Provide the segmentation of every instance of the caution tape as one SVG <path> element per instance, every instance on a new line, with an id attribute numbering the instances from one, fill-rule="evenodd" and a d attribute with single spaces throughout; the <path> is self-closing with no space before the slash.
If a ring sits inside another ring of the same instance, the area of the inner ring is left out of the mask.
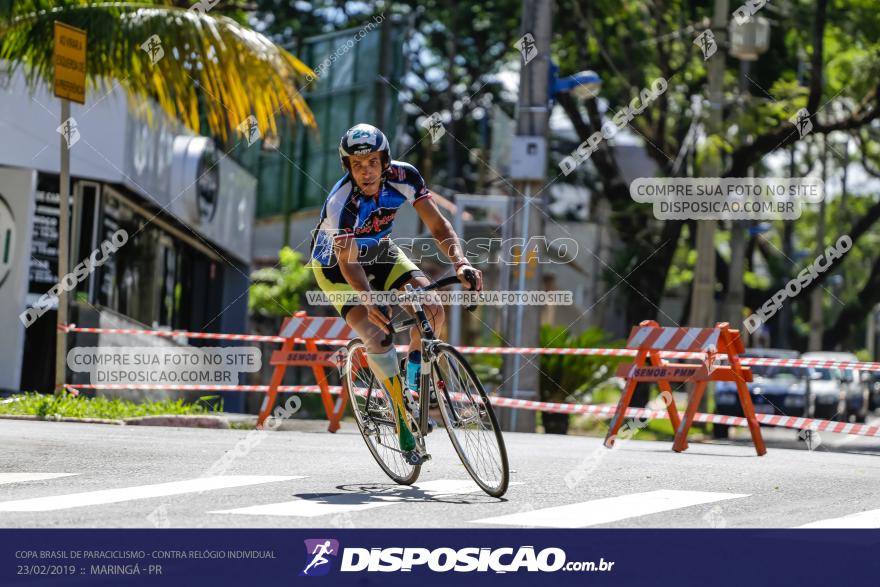
<path id="1" fill-rule="evenodd" d="M 880 426 L 824 420 L 790 416 L 763 414 L 755 414 L 759 424 L 777 427 L 873 437 L 880 437 Z M 547 412 L 590 415 L 602 418 L 612 418 L 616 412 L 616 405 L 594 405 L 559 403 L 490 396 L 490 401 L 494 406 Z M 223 390 L 253 392 L 265 392 L 269 386 L 261 385 L 206 385 L 192 384 L 184 385 L 162 384 L 77 384 L 65 386 L 78 394 L 78 389 L 143 390 L 214 391 Z M 693 421 L 743 427 L 748 427 L 748 421 L 743 417 L 697 413 Z M 628 408 L 625 417 L 644 419 L 668 419 L 668 411 L 645 408 Z M 288 385 L 277 387 L 280 392 L 321 393 L 320 385 Z M 338 394 L 342 392 L 342 386 L 330 386 L 330 393 Z"/>
<path id="2" fill-rule="evenodd" d="M 876 437 L 880 437 L 880 426 L 824 420 L 790 416 L 763 414 L 756 414 L 756 420 L 763 425 L 803 430 L 807 429 L 817 431 Z M 617 405 L 597 405 L 563 404 L 498 397 L 491 397 L 491 403 L 498 406 L 559 413 L 586 414 L 610 418 L 616 413 Z M 744 427 L 748 427 L 748 420 L 743 417 L 698 413 L 694 416 L 694 421 Z M 629 408 L 626 412 L 626 416 L 631 418 L 668 419 L 668 412 L 664 410 L 656 410 L 645 408 Z"/>
<path id="3" fill-rule="evenodd" d="M 203 333 L 178 330 L 156 330 L 134 329 L 118 329 L 102 328 L 80 327 L 73 324 L 59 326 L 59 330 L 66 332 L 72 332 L 102 334 L 135 335 L 153 336 L 173 338 L 181 337 L 201 339 L 260 342 L 285 342 L 285 338 L 279 336 L 263 335 L 250 335 L 215 333 Z"/>
<path id="4" fill-rule="evenodd" d="M 91 328 L 69 325 L 60 327 L 64 332 L 74 332 L 108 334 L 126 334 L 203 339 L 260 342 L 285 342 L 285 337 L 269 335 L 251 335 L 191 332 L 178 330 L 168 331 L 156 330 Z M 632 349 L 533 347 L 510 347 L 462 346 L 457 348 L 462 354 L 518 354 L 635 357 L 638 351 Z M 850 369 L 880 372 L 880 363 L 853 361 L 835 361 L 808 359 L 783 359 L 746 357 L 741 359 L 742 365 L 755 366 L 781 366 Z M 705 360 L 705 353 L 680 351 L 658 351 L 661 358 Z M 343 346 L 349 343 L 350 339 L 315 339 L 315 344 Z M 408 345 L 396 345 L 397 350 L 403 352 L 408 350 Z"/>
<path id="5" fill-rule="evenodd" d="M 131 390 L 165 390 L 188 391 L 223 391 L 264 392 L 268 390 L 270 386 L 264 385 L 212 384 L 147 384 L 126 383 L 122 384 L 80 384 L 64 385 L 68 389 L 76 391 L 80 389 Z M 298 385 L 286 386 L 282 385 L 277 387 L 279 392 L 320 392 L 320 385 Z M 341 386 L 330 387 L 332 393 L 340 393 Z"/>

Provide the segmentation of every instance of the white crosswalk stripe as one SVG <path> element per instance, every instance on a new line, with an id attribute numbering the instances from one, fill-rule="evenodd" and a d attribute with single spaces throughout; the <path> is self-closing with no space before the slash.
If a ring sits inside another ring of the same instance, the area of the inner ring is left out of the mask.
<path id="1" fill-rule="evenodd" d="M 0 485 L 4 484 L 21 483 L 33 481 L 51 480 L 52 479 L 76 475 L 75 473 L 0 473 Z"/>
<path id="2" fill-rule="evenodd" d="M 669 490 L 658 490 L 649 492 L 631 494 L 554 507 L 540 509 L 484 519 L 473 520 L 471 523 L 562 528 L 580 528 L 698 505 L 748 496 L 747 494 Z"/>
<path id="3" fill-rule="evenodd" d="M 381 494 L 359 493 L 355 492 L 329 495 L 283 502 L 226 510 L 210 511 L 214 514 L 261 515 L 268 516 L 313 517 L 354 512 L 387 506 L 397 503 L 420 501 L 426 498 L 448 495 L 468 494 L 483 491 L 471 480 L 433 480 L 406 486 L 396 487 L 392 492 Z"/>
<path id="4" fill-rule="evenodd" d="M 268 476 L 246 475 L 205 477 L 173 482 L 111 489 L 0 502 L 0 512 L 30 512 L 53 511 L 79 507 L 91 506 L 190 493 L 299 479 L 303 476 Z"/>
<path id="5" fill-rule="evenodd" d="M 856 513 L 836 518 L 832 518 L 815 521 L 798 527 L 800 528 L 844 528 L 873 529 L 880 528 L 880 509 L 875 509 Z"/>

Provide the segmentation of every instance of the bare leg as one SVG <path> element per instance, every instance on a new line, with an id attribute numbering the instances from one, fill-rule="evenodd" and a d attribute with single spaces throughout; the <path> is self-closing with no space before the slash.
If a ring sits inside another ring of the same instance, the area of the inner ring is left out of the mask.
<path id="1" fill-rule="evenodd" d="M 405 407 L 403 393 L 403 384 L 399 371 L 396 350 L 391 346 L 382 346 L 387 334 L 367 319 L 367 311 L 365 307 L 359 306 L 350 310 L 346 316 L 346 321 L 364 342 L 367 350 L 367 360 L 371 369 L 390 397 L 395 413 L 395 425 L 401 450 L 410 451 L 415 448 L 415 439 L 408 425 L 408 415 Z"/>

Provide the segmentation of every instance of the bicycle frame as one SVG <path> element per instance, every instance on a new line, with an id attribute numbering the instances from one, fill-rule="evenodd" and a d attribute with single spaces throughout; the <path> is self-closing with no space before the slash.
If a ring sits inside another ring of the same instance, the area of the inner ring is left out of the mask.
<path id="1" fill-rule="evenodd" d="M 427 428 L 428 412 L 430 405 L 431 368 L 435 359 L 435 346 L 443 341 L 437 339 L 430 322 L 421 304 L 416 298 L 410 303 L 414 316 L 391 325 L 392 334 L 404 331 L 415 324 L 420 330 L 422 366 L 419 385 L 419 418 L 418 425 L 420 436 L 424 437 L 424 432 Z M 404 287 L 409 295 L 419 291 L 428 291 L 458 282 L 457 277 L 450 276 L 422 288 L 414 288 L 409 283 Z M 452 400 L 448 395 L 448 390 L 441 390 L 446 395 L 449 406 Z M 457 413 L 452 416 L 457 418 Z"/>
<path id="2" fill-rule="evenodd" d="M 428 412 L 430 405 L 431 368 L 435 359 L 435 347 L 443 341 L 437 339 L 429 320 L 421 304 L 414 298 L 410 303 L 414 316 L 389 324 L 393 333 L 389 336 L 393 346 L 393 334 L 407 330 L 412 326 L 417 326 L 420 330 L 422 366 L 419 387 L 419 421 L 417 422 L 419 442 L 423 443 L 428 424 Z M 449 276 L 432 283 L 425 287 L 415 288 L 411 284 L 406 284 L 405 288 L 408 294 L 427 291 L 450 285 L 459 283 L 457 276 Z M 368 405 L 373 392 L 374 376 L 371 372 L 365 403 Z M 373 421 L 394 426 L 394 422 L 387 421 L 370 415 Z M 452 405 L 447 389 L 442 390 L 447 400 L 447 405 Z M 453 411 L 452 415 L 453 419 L 458 419 L 458 414 Z"/>
<path id="3" fill-rule="evenodd" d="M 446 430 L 461 461 L 474 481 L 491 496 L 500 497 L 507 489 L 509 481 L 509 468 L 503 438 L 489 399 L 477 376 L 464 358 L 452 346 L 437 338 L 424 308 L 415 294 L 459 282 L 458 278 L 450 276 L 424 287 L 405 286 L 408 299 L 398 300 L 411 316 L 401 320 L 391 320 L 388 325 L 389 332 L 382 346 L 393 344 L 394 334 L 412 328 L 417 328 L 421 336 L 422 367 L 418 393 L 418 421 L 407 420 L 413 429 L 417 447 L 422 451 L 422 455 L 414 455 L 399 449 L 396 441 L 386 437 L 388 427 L 395 432 L 397 423 L 386 418 L 387 405 L 379 405 L 375 411 L 370 408 L 374 390 L 386 400 L 390 400 L 381 386 L 374 386 L 375 376 L 371 373 L 359 380 L 367 383 L 366 408 L 357 412 L 358 425 L 364 439 L 377 462 L 394 481 L 404 484 L 412 484 L 418 476 L 421 464 L 430 457 L 426 450 L 426 436 L 431 430 L 428 426 L 428 414 L 433 398 L 437 401 Z M 478 453 L 492 452 L 493 461 L 500 469 L 482 470 L 480 458 L 472 456 L 467 439 L 459 435 L 491 433 L 496 441 L 476 449 Z M 377 452 L 379 444 L 383 449 L 403 454 L 406 462 L 416 468 L 401 473 L 395 465 Z M 355 385 L 351 375 L 363 366 L 355 366 L 351 359 L 345 363 L 350 385 Z M 472 406 L 460 412 L 451 396 Z M 364 343 L 357 341 L 349 347 L 363 353 Z M 353 391 L 349 389 L 353 404 L 360 404 Z M 478 427 L 474 430 L 461 426 L 470 424 L 472 420 Z M 412 405 L 410 392 L 406 391 L 406 401 Z M 460 392 L 457 386 L 463 383 L 466 388 Z M 439 362 L 447 360 L 445 369 Z"/>

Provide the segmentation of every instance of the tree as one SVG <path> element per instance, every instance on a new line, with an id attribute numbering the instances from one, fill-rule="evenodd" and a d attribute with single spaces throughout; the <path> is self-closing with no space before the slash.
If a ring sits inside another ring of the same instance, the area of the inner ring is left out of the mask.
<path id="1" fill-rule="evenodd" d="M 687 132 L 694 120 L 704 115 L 692 108 L 692 98 L 706 93 L 705 63 L 693 45 L 693 38 L 707 28 L 713 2 L 596 0 L 589 2 L 561 0 L 555 25 L 558 37 L 554 50 L 564 75 L 589 67 L 597 70 L 605 81 L 601 95 L 610 103 L 609 117 L 659 75 L 668 80 L 669 90 L 629 125 L 663 176 L 685 175 L 685 169 L 675 166 L 680 154 L 692 159 L 698 173 L 700 162 L 713 153 L 721 153 L 725 177 L 743 177 L 751 166 L 758 175 L 766 155 L 796 144 L 800 154 L 815 136 L 844 132 L 856 137 L 877 130 L 876 120 L 880 115 L 880 45 L 877 41 L 880 19 L 868 0 L 839 1 L 830 13 L 827 0 L 797 0 L 780 8 L 767 3 L 763 9 L 779 23 L 772 31 L 770 51 L 753 66 L 746 96 L 735 90 L 738 63 L 727 59 L 725 46 L 712 59 L 726 59 L 724 116 L 729 125 L 721 134 L 697 141 Z M 590 158 L 601 180 L 600 196 L 608 199 L 613 209 L 612 222 L 624 245 L 623 263 L 614 270 L 626 278 L 624 290 L 628 323 L 656 317 L 677 248 L 686 246 L 682 221 L 657 221 L 644 206 L 634 205 L 611 148 L 604 141 Z M 582 141 L 604 122 L 595 101 L 578 104 L 568 95 L 559 99 Z M 866 298 L 850 301 L 826 336 L 826 345 L 843 344 L 855 316 L 864 315 Z M 776 275 L 783 278 L 788 265 L 778 260 L 768 239 L 755 236 L 747 249 L 764 256 Z M 854 242 L 869 232 L 880 216 L 880 209 L 868 208 L 861 217 L 850 219 Z M 789 119 L 801 108 L 809 110 L 813 132 L 802 139 Z M 875 284 L 880 281 L 880 262 L 861 285 L 868 302 L 880 300 Z M 747 305 L 768 299 L 774 290 L 769 283 L 763 288 L 747 287 Z M 859 145 L 863 156 L 877 162 L 877 137 L 868 137 Z M 726 260 L 720 258 L 719 282 L 726 286 Z M 811 285 L 819 288 L 835 273 L 832 269 Z M 798 84 L 799 74 L 807 67 L 806 86 Z M 798 299 L 804 305 L 808 298 L 806 291 Z"/>
<path id="2" fill-rule="evenodd" d="M 291 316 L 301 307 L 301 295 L 315 286 L 314 273 L 304 265 L 302 261 L 303 255 L 293 250 L 289 247 L 284 247 L 279 252 L 279 263 L 274 267 L 259 269 L 252 273 L 251 278 L 253 282 L 248 303 L 250 313 L 265 316 Z"/>
<path id="3" fill-rule="evenodd" d="M 276 132 L 275 115 L 282 113 L 297 118 L 307 126 L 314 126 L 313 116 L 297 88 L 304 76 L 313 73 L 305 64 L 258 33 L 220 12 L 186 9 L 167 2 L 126 3 L 92 2 L 85 0 L 26 0 L 2 5 L 0 9 L 0 58 L 10 62 L 12 70 L 22 69 L 30 87 L 51 82 L 53 73 L 53 22 L 59 21 L 87 30 L 87 86 L 104 93 L 118 83 L 132 98 L 152 96 L 169 116 L 179 119 L 196 132 L 200 131 L 203 118 L 212 134 L 224 138 L 250 116 L 255 116 L 258 126 L 269 134 Z"/>
<path id="4" fill-rule="evenodd" d="M 411 26 L 411 35 L 403 48 L 408 68 L 402 87 L 393 88 L 403 105 L 406 121 L 401 126 L 405 134 L 403 153 L 394 153 L 409 161 L 421 163 L 430 182 L 466 192 L 474 190 L 486 165 L 485 156 L 476 150 L 488 136 L 488 114 L 493 104 L 504 104 L 512 113 L 513 105 L 502 100 L 503 87 L 496 75 L 514 60 L 514 43 L 518 36 L 521 0 L 487 0 L 465 4 L 444 0 L 405 0 L 399 3 L 376 0 L 355 3 L 321 0 L 290 4 L 281 0 L 257 0 L 254 16 L 257 27 L 277 42 L 297 48 L 309 36 L 361 26 L 380 14 L 386 17 L 385 26 Z M 420 123 L 436 112 L 443 120 L 446 133 L 436 146 L 427 137 L 427 131 Z"/>

